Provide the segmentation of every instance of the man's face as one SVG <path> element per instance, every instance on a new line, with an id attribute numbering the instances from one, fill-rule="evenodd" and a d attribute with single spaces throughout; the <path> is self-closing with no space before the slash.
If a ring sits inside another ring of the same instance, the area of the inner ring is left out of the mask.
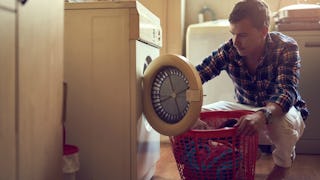
<path id="1" fill-rule="evenodd" d="M 234 45 L 238 52 L 241 56 L 246 56 L 257 53 L 261 53 L 262 49 L 260 48 L 264 48 L 265 37 L 267 32 L 267 28 L 260 29 L 254 28 L 252 24 L 248 19 L 244 19 L 238 22 L 230 24 L 230 31 L 233 36 L 232 38 Z"/>

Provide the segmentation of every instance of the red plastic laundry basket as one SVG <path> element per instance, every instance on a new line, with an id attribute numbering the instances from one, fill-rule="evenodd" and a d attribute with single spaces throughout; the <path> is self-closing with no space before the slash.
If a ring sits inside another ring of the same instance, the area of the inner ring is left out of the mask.
<path id="1" fill-rule="evenodd" d="M 181 179 L 197 180 L 204 179 L 228 180 L 237 179 L 253 180 L 255 173 L 255 166 L 258 144 L 258 135 L 250 136 L 236 135 L 237 128 L 233 127 L 219 128 L 229 119 L 233 119 L 237 120 L 242 116 L 251 113 L 251 111 L 214 111 L 210 112 L 202 112 L 199 118 L 214 128 L 209 130 L 192 130 L 177 136 L 170 137 L 173 152 L 180 175 Z"/>

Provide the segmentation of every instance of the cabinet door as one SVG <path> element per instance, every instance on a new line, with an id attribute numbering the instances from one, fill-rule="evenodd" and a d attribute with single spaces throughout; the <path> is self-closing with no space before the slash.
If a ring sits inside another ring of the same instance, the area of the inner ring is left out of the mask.
<path id="1" fill-rule="evenodd" d="M 33 1 L 29 0 L 25 5 L 19 4 L 17 8 L 18 18 L 18 58 L 18 96 L 18 106 L 17 110 L 18 116 L 18 157 L 18 173 L 19 179 L 47 180 L 55 180 L 62 179 L 62 126 L 61 115 L 63 76 L 62 70 L 63 58 L 63 11 L 64 5 L 62 0 L 43 0 Z"/>
<path id="2" fill-rule="evenodd" d="M 64 74 L 65 80 L 68 84 L 68 99 L 66 124 L 67 134 L 67 142 L 77 145 L 80 149 L 80 153 L 85 151 L 80 158 L 81 164 L 81 168 L 78 174 L 79 180 L 100 179 L 120 180 L 137 179 L 130 176 L 131 167 L 130 152 L 137 152 L 130 146 L 131 140 L 131 129 L 136 120 L 129 114 L 135 112 L 129 104 L 136 102 L 131 100 L 130 92 L 133 90 L 131 86 L 135 87 L 131 80 L 135 80 L 135 76 L 130 75 L 135 72 L 135 65 L 130 67 L 129 58 L 130 53 L 129 38 L 129 11 L 127 8 L 121 9 L 87 9 L 78 10 L 65 10 L 65 72 Z M 134 144 L 136 139 L 132 137 Z"/>
<path id="3" fill-rule="evenodd" d="M 0 179 L 15 179 L 15 173 L 16 169 L 15 162 L 16 162 L 15 157 L 16 153 L 15 148 L 16 143 L 15 128 L 15 122 L 16 124 L 15 115 L 15 13 L 8 11 L 0 9 Z"/>
<path id="4" fill-rule="evenodd" d="M 306 121 L 306 128 L 303 135 L 301 139 L 297 145 L 297 153 L 303 153 L 320 154 L 320 130 L 319 132 L 320 123 L 319 119 L 320 115 L 320 105 L 319 107 L 320 98 L 319 94 L 320 90 L 319 86 L 315 84 L 320 82 L 319 70 L 320 66 L 319 56 L 320 46 L 320 33 L 311 31 L 308 32 L 304 31 L 293 31 L 284 33 L 292 37 L 298 42 L 299 46 L 300 54 L 302 59 L 301 64 L 302 65 L 301 72 L 301 76 L 299 88 L 302 97 L 306 102 L 310 112 L 310 115 Z"/>

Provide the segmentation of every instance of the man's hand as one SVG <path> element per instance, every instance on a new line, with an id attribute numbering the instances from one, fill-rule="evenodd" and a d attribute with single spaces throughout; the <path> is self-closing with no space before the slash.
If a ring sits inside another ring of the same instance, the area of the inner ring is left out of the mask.
<path id="1" fill-rule="evenodd" d="M 198 129 L 199 131 L 199 129 L 202 130 L 209 129 L 210 128 L 208 124 L 205 122 L 199 119 L 198 119 L 191 129 L 195 129 L 194 130 Z"/>
<path id="2" fill-rule="evenodd" d="M 260 131 L 260 129 L 262 129 L 265 124 L 266 119 L 263 113 L 258 111 L 259 112 L 257 112 L 240 117 L 240 118 L 236 125 L 234 125 L 238 127 L 238 133 L 244 135 L 251 136 Z"/>

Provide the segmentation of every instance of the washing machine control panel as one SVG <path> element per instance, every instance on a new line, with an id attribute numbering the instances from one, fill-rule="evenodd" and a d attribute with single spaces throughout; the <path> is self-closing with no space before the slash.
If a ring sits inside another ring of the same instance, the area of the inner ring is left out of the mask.
<path id="1" fill-rule="evenodd" d="M 160 19 L 156 16 L 150 11 L 137 1 L 137 9 L 139 17 L 139 35 L 138 39 L 142 41 L 157 47 L 162 47 L 162 31 L 160 23 Z"/>

